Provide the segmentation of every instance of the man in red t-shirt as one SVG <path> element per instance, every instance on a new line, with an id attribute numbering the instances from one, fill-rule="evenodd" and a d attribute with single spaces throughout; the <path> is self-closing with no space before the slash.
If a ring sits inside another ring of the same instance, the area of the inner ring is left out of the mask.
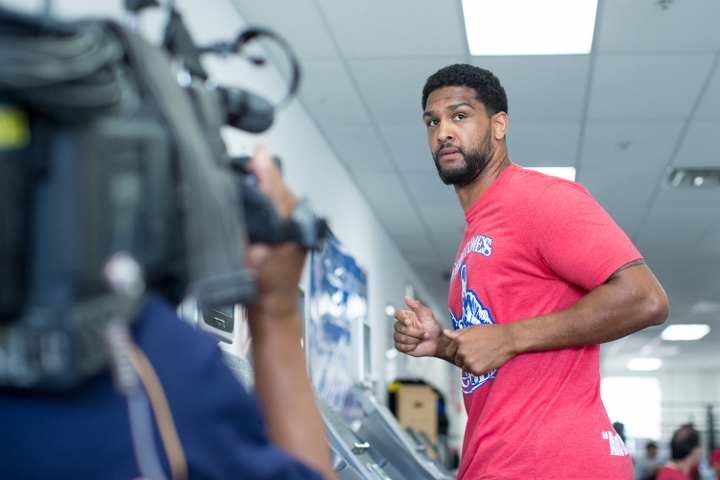
<path id="1" fill-rule="evenodd" d="M 612 427 L 599 396 L 599 343 L 615 340 L 666 319 L 668 307 L 664 291 L 629 239 L 581 185 L 521 168 L 510 161 L 505 138 L 508 122 L 506 95 L 497 78 L 489 71 L 468 65 L 452 65 L 429 77 L 423 91 L 423 107 L 429 145 L 442 181 L 453 185 L 468 224 L 450 277 L 449 308 L 454 330 L 444 332 L 431 311 L 409 296 L 405 298 L 409 309 L 396 312 L 394 340 L 397 350 L 413 356 L 436 356 L 462 368 L 462 384 L 468 418 L 458 478 L 632 479 L 632 463 L 627 449 Z"/>
<path id="2" fill-rule="evenodd" d="M 671 440 L 671 459 L 659 472 L 656 480 L 692 480 L 690 473 L 693 467 L 697 466 L 701 458 L 702 452 L 700 445 L 698 432 L 690 425 L 684 425 L 675 432 Z"/>
<path id="3" fill-rule="evenodd" d="M 710 466 L 718 477 L 720 478 L 720 448 L 714 448 L 711 453 L 710 460 Z"/>

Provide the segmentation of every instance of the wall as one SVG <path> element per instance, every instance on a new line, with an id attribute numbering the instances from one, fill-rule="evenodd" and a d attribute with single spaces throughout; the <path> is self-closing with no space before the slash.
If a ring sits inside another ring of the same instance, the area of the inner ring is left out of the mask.
<path id="1" fill-rule="evenodd" d="M 603 378 L 611 377 L 656 378 L 660 381 L 660 426 L 661 438 L 655 439 L 664 442 L 668 442 L 673 433 L 680 425 L 692 422 L 699 431 L 707 432 L 707 406 L 712 405 L 715 418 L 715 432 L 720 431 L 720 368 L 689 371 L 683 370 L 660 370 L 653 372 L 603 371 Z M 720 444 L 720 436 L 716 435 L 716 444 Z M 614 421 L 619 419 L 610 419 Z"/>

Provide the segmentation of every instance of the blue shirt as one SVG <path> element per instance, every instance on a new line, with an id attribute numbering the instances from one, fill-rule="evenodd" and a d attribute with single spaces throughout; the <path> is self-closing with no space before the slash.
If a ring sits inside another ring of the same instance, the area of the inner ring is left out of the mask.
<path id="1" fill-rule="evenodd" d="M 247 393 L 222 361 L 217 343 L 178 319 L 172 307 L 157 297 L 150 297 L 133 329 L 135 340 L 151 362 L 164 388 L 188 463 L 190 479 L 320 479 L 318 474 L 269 443 L 261 410 L 254 397 Z M 106 479 L 130 480 L 140 477 L 132 446 L 126 400 L 114 390 L 110 374 L 106 372 L 70 393 L 40 393 L 0 388 L 0 478 Z M 170 479 L 170 471 L 157 430 L 154 424 L 157 449 L 166 475 Z"/>

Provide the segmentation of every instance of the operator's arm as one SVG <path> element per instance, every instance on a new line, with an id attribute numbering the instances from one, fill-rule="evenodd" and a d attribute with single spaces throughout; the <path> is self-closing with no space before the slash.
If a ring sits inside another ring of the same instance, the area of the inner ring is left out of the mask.
<path id="1" fill-rule="evenodd" d="M 444 331 L 445 335 L 453 340 L 445 352 L 446 357 L 454 358 L 454 363 L 477 375 L 492 371 L 520 353 L 582 346 L 608 342 L 623 337 L 646 327 L 663 323 L 668 316 L 668 301 L 663 289 L 643 260 L 630 263 L 619 269 L 604 283 L 595 288 L 569 308 L 550 314 L 500 325 L 479 325 L 455 331 Z"/>
<path id="2" fill-rule="evenodd" d="M 304 352 L 301 345 L 303 326 L 298 307 L 298 288 L 306 251 L 294 243 L 287 242 L 276 246 L 260 245 L 249 245 L 246 252 L 248 266 L 256 270 L 258 278 L 259 299 L 248 307 L 249 324 L 252 336 L 253 363 L 257 396 L 264 410 L 271 441 L 329 479 L 333 478 L 330 455 L 325 436 L 326 429 L 316 405 L 312 388 L 307 372 Z M 260 148 L 253 158 L 250 167 L 258 178 L 258 186 L 271 200 L 281 218 L 287 218 L 297 202 L 295 197 L 283 182 L 277 169 L 264 148 Z"/>

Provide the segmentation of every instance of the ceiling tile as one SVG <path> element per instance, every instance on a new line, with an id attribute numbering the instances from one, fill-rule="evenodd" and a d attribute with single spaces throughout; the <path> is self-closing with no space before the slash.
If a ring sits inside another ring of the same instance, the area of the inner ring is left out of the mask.
<path id="1" fill-rule="evenodd" d="M 588 115 L 589 119 L 666 119 L 687 117 L 696 102 L 714 59 L 712 55 L 696 54 L 694 55 L 656 55 L 598 56 L 593 78 Z"/>
<path id="2" fill-rule="evenodd" d="M 589 55 L 551 55 L 549 56 L 514 56 L 492 57 L 474 57 L 470 60 L 472 64 L 491 71 L 497 76 L 504 88 L 508 97 L 509 121 L 526 122 L 543 121 L 560 123 L 581 120 L 588 82 L 590 59 Z"/>
<path id="3" fill-rule="evenodd" d="M 419 118 L 416 125 L 402 125 L 380 124 L 378 128 L 383 137 L 393 159 L 399 170 L 405 172 L 415 172 L 436 173 L 437 171 L 427 141 L 426 134 L 426 130 Z"/>
<path id="4" fill-rule="evenodd" d="M 701 237 L 696 249 L 696 255 L 710 255 L 717 256 L 720 252 L 720 228 L 714 226 L 709 228 Z M 720 218 L 720 215 L 717 215 L 714 223 L 717 225 L 716 221 Z"/>
<path id="5" fill-rule="evenodd" d="M 396 242 L 400 251 L 412 262 L 416 262 L 420 259 L 433 259 L 436 257 L 436 253 L 433 247 L 432 243 L 421 237 L 406 235 L 399 236 L 395 234 L 391 234 Z M 433 266 L 436 267 L 433 262 Z"/>
<path id="6" fill-rule="evenodd" d="M 677 204 L 673 201 L 676 191 L 663 189 L 659 191 L 644 223 L 635 240 L 638 247 L 644 253 L 651 254 L 655 263 L 663 267 L 663 273 L 669 275 L 683 275 L 677 268 L 693 257 L 695 248 L 706 231 L 718 219 L 707 216 L 707 212 L 692 205 Z M 697 285 L 690 281 L 688 288 L 697 290 Z"/>
<path id="7" fill-rule="evenodd" d="M 446 230 L 435 228 L 431 231 L 431 235 L 438 245 L 438 258 L 442 263 L 444 270 L 450 270 L 456 257 L 463 238 L 463 233 L 455 230 Z"/>
<path id="8" fill-rule="evenodd" d="M 720 119 L 720 59 L 716 61 L 713 75 L 705 91 L 701 102 L 695 114 L 696 118 L 701 119 Z"/>
<path id="9" fill-rule="evenodd" d="M 421 218 L 424 220 L 431 231 L 440 231 L 445 232 L 453 238 L 455 238 L 456 248 L 461 240 L 466 224 L 464 213 L 459 203 L 456 200 L 455 205 L 443 207 L 424 207 L 419 209 Z"/>
<path id="10" fill-rule="evenodd" d="M 300 94 L 303 104 L 314 118 L 318 122 L 329 127 L 333 126 L 357 124 L 369 124 L 370 120 L 365 107 L 362 102 L 343 62 L 339 60 L 303 60 L 302 65 L 302 72 L 303 78 L 300 88 Z"/>
<path id="11" fill-rule="evenodd" d="M 620 172 L 610 167 L 589 169 L 584 168 L 579 174 L 577 179 L 601 205 L 619 203 L 632 207 L 644 207 L 652 195 L 658 187 L 659 181 L 657 170 L 638 167 L 626 167 Z"/>
<path id="12" fill-rule="evenodd" d="M 422 90 L 427 78 L 441 68 L 463 60 L 459 57 L 433 57 L 431 58 L 420 58 L 349 59 L 348 63 L 361 95 L 370 109 L 372 118 L 379 124 L 401 124 L 410 125 L 417 124 L 422 125 L 422 111 L 421 102 Z"/>
<path id="13" fill-rule="evenodd" d="M 605 201 L 600 204 L 624 232 L 631 238 L 635 238 L 643 222 L 643 219 L 647 209 L 647 203 L 636 199 L 631 206 L 620 201 Z"/>
<path id="14" fill-rule="evenodd" d="M 385 207 L 377 213 L 393 236 L 399 238 L 416 238 L 422 242 L 428 243 L 427 233 L 419 216 L 415 208 L 411 207 L 389 208 Z"/>
<path id="15" fill-rule="evenodd" d="M 618 172 L 622 172 L 625 167 L 635 168 L 642 167 L 655 169 L 656 174 L 662 171 L 670 162 L 670 155 L 678 141 L 683 128 L 683 123 L 679 122 L 662 121 L 664 122 L 587 122 L 585 128 L 580 165 L 580 174 L 584 169 L 611 168 Z"/>
<path id="16" fill-rule="evenodd" d="M 429 174 L 413 172 L 407 172 L 402 174 L 403 180 L 410 191 L 410 194 L 415 205 L 420 209 L 436 207 L 450 207 L 457 206 L 458 202 L 454 188 L 445 184 L 438 178 L 437 174 Z"/>
<path id="17" fill-rule="evenodd" d="M 686 134 L 683 139 L 681 146 L 676 156 L 672 162 L 674 166 L 703 167 L 720 167 L 720 121 L 696 121 L 691 123 Z"/>
<path id="18" fill-rule="evenodd" d="M 693 52 L 712 51 L 720 48 L 720 36 L 717 29 L 720 24 L 720 2 L 701 0 L 687 0 L 670 2 L 665 10 L 660 6 L 660 2 L 652 1 L 605 0 L 602 4 L 597 44 L 599 52 Z"/>
<path id="19" fill-rule="evenodd" d="M 653 206 L 661 211 L 665 211 L 672 219 L 674 215 L 684 215 L 688 212 L 695 212 L 699 215 L 709 215 L 714 217 L 714 213 L 720 213 L 718 206 L 720 203 L 720 189 L 712 188 L 674 188 L 668 185 L 664 177 Z"/>
<path id="20" fill-rule="evenodd" d="M 270 27 L 274 31 L 287 40 L 299 57 L 303 59 L 338 57 L 338 51 L 332 36 L 326 27 L 326 23 L 321 14 L 317 9 L 313 0 L 274 0 L 252 1 L 228 0 L 234 4 L 243 17 L 250 24 Z"/>
<path id="21" fill-rule="evenodd" d="M 351 172 L 364 171 L 389 172 L 394 170 L 393 164 L 374 128 L 369 126 L 343 126 L 341 127 L 327 127 L 323 128 L 327 141 L 332 145 L 342 161 Z"/>
<path id="22" fill-rule="evenodd" d="M 459 2 L 452 0 L 395 0 L 391 2 L 383 0 L 366 0 L 355 2 L 339 2 L 335 0 L 317 0 L 321 8 L 343 54 L 349 58 L 364 57 L 394 57 L 442 55 L 453 56 L 464 56 L 467 52 L 464 31 L 460 26 Z M 447 21 L 445 25 L 438 22 L 439 15 Z"/>
<path id="23" fill-rule="evenodd" d="M 571 124 L 565 123 L 560 124 L 548 123 L 518 123 L 510 122 L 507 134 L 507 142 L 510 158 L 514 163 L 527 167 L 554 166 L 575 166 L 580 132 L 580 126 L 576 123 Z"/>
<path id="24" fill-rule="evenodd" d="M 368 200 L 377 211 L 389 209 L 413 209 L 412 204 L 397 174 L 390 172 L 380 172 L 362 171 L 353 173 L 353 177 L 363 193 Z M 390 231 L 394 229 L 389 226 Z"/>

